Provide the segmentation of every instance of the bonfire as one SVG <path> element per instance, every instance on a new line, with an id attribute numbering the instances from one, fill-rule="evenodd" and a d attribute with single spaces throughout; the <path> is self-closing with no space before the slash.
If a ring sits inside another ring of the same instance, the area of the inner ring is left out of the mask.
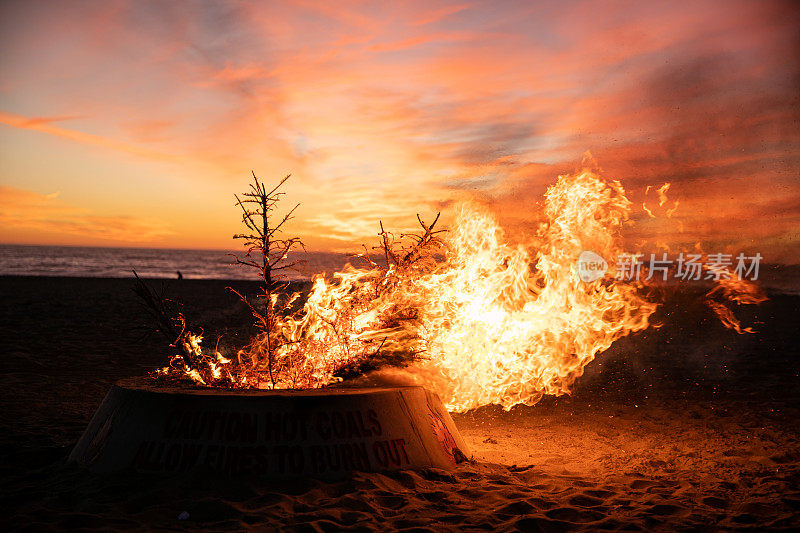
<path id="1" fill-rule="evenodd" d="M 160 327 L 177 351 L 169 365 L 155 372 L 159 379 L 190 381 L 201 386 L 229 388 L 315 389 L 347 381 L 385 381 L 421 385 L 436 392 L 449 410 L 462 411 L 494 403 L 508 409 L 518 404 L 533 405 L 545 395 L 565 395 L 595 357 L 621 337 L 647 329 L 657 307 L 650 277 L 632 280 L 619 275 L 617 263 L 589 280 L 575 272 L 578 257 L 615 258 L 624 256 L 622 229 L 631 217 L 632 205 L 621 183 L 588 169 L 562 176 L 545 193 L 543 221 L 526 242 L 513 242 L 490 211 L 476 204 L 461 204 L 448 231 L 438 228 L 439 215 L 429 225 L 418 215 L 419 233 L 393 234 L 378 223 L 380 244 L 354 256 L 352 263 L 330 277 L 317 275 L 308 294 L 288 293 L 285 272 L 297 263 L 287 259 L 293 249 L 303 247 L 299 238 L 281 234 L 297 206 L 275 221 L 274 216 L 286 177 L 270 190 L 254 175 L 250 190 L 236 199 L 247 232 L 233 237 L 245 241 L 245 253 L 234 262 L 259 272 L 260 292 L 255 301 L 234 290 L 251 311 L 259 334 L 234 354 L 203 348 L 202 331 L 190 331 L 181 312 L 170 312 L 161 298 L 141 284 L 138 290 Z M 753 330 L 740 325 L 728 304 L 756 304 L 764 298 L 755 285 L 739 277 L 712 272 L 716 285 L 707 295 L 709 303 L 726 326 L 744 334 Z M 667 202 L 668 183 L 656 190 L 662 208 Z M 665 207 L 668 218 L 677 209 L 678 201 Z M 648 216 L 656 215 L 643 203 Z"/>

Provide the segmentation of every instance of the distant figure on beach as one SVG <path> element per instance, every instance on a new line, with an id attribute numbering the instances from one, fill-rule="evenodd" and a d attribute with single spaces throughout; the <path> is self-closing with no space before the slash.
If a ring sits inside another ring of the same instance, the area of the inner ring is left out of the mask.
<path id="1" fill-rule="evenodd" d="M 177 279 L 182 280 L 183 278 L 183 276 L 180 270 L 176 271 L 177 277 Z"/>

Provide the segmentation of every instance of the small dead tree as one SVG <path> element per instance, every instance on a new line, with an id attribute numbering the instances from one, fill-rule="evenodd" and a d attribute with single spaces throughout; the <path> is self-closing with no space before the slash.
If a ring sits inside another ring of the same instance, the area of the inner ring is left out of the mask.
<path id="1" fill-rule="evenodd" d="M 300 204 L 296 205 L 276 223 L 274 216 L 277 206 L 284 193 L 278 191 L 292 175 L 286 175 L 274 188 L 268 189 L 253 172 L 249 191 L 236 196 L 236 205 L 242 209 L 242 221 L 248 232 L 233 235 L 233 239 L 242 239 L 246 251 L 244 257 L 232 254 L 236 263 L 257 270 L 261 283 L 259 296 L 264 298 L 264 306 L 258 306 L 244 295 L 229 287 L 251 311 L 260 334 L 258 339 L 250 346 L 250 352 L 265 357 L 272 389 L 276 387 L 275 364 L 275 354 L 283 342 L 277 329 L 277 301 L 288 285 L 288 278 L 284 272 L 304 261 L 288 259 L 289 252 L 296 248 L 305 249 L 299 237 L 282 237 L 282 230 L 285 223 L 293 218 L 293 214 Z M 257 356 L 256 364 L 265 362 Z"/>

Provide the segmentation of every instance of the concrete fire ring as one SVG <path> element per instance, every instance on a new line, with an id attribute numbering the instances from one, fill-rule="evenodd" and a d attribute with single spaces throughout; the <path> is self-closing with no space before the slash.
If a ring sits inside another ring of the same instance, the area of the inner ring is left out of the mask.
<path id="1" fill-rule="evenodd" d="M 180 472 L 201 468 L 224 475 L 251 475 L 272 479 L 303 477 L 341 478 L 353 471 L 380 471 L 427 468 L 449 469 L 472 456 L 467 446 L 437 395 L 421 387 L 363 388 L 331 388 L 311 390 L 225 390 L 163 386 L 148 378 L 134 378 L 119 381 L 112 387 L 68 459 L 83 465 L 95 472 L 112 472 L 128 468 L 150 472 Z"/>

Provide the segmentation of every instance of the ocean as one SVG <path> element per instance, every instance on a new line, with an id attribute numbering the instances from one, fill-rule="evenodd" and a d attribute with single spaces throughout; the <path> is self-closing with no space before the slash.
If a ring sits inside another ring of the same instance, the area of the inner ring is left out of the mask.
<path id="1" fill-rule="evenodd" d="M 0 275 L 86 277 L 109 278 L 131 278 L 133 268 L 142 278 L 176 278 L 179 271 L 185 279 L 210 279 L 237 280 L 258 279 L 255 270 L 234 264 L 228 250 L 213 250 L 157 249 L 19 245 L 0 245 Z M 305 263 L 285 272 L 290 280 L 310 280 L 315 274 L 322 273 L 331 274 L 342 269 L 352 258 L 345 254 L 328 252 L 302 252 L 292 255 L 289 259 L 303 259 Z M 800 294 L 800 265 L 763 265 L 758 282 L 762 287 L 783 293 Z"/>
<path id="2" fill-rule="evenodd" d="M 134 269 L 143 278 L 176 278 L 179 271 L 184 279 L 258 279 L 257 272 L 253 269 L 234 264 L 229 251 L 218 250 L 156 249 L 56 246 L 12 245 L 0 245 L 0 275 L 49 276 L 113 278 L 130 278 Z M 345 254 L 326 252 L 298 252 L 288 259 L 303 259 L 305 263 L 284 271 L 291 280 L 308 280 L 318 273 L 331 273 L 339 270 L 351 259 Z"/>

